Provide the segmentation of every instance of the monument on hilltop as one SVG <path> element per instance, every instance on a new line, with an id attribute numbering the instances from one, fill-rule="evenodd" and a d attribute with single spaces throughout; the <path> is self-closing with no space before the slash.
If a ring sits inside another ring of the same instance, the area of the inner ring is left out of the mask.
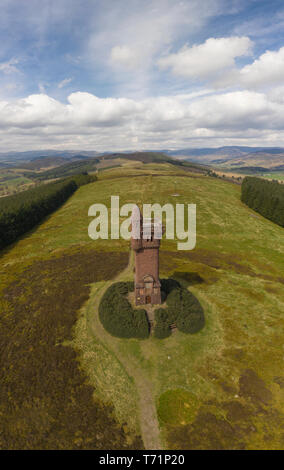
<path id="1" fill-rule="evenodd" d="M 159 278 L 159 250 L 163 229 L 162 222 L 155 220 L 143 218 L 138 206 L 135 206 L 132 212 L 131 223 L 132 221 L 131 246 L 135 253 L 135 278 L 134 283 L 135 299 L 136 305 L 153 304 L 161 304 L 161 284 Z"/>

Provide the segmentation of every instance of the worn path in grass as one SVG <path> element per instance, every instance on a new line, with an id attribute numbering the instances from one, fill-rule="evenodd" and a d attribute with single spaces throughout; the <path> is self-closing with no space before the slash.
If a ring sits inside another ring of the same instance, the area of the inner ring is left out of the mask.
<path id="1" fill-rule="evenodd" d="M 162 449 L 160 438 L 160 433 L 155 403 L 152 391 L 152 384 L 146 376 L 145 378 L 145 373 L 134 358 L 123 355 L 119 349 L 119 345 L 116 339 L 106 332 L 99 319 L 98 310 L 101 298 L 107 289 L 112 283 L 131 279 L 133 273 L 134 259 L 132 251 L 130 254 L 128 266 L 117 276 L 113 280 L 105 282 L 103 286 L 97 289 L 94 297 L 94 301 L 88 310 L 87 323 L 87 327 L 95 337 L 99 337 L 100 341 L 104 343 L 116 356 L 127 372 L 134 379 L 138 394 L 139 416 L 141 433 L 144 445 L 147 450 Z"/>

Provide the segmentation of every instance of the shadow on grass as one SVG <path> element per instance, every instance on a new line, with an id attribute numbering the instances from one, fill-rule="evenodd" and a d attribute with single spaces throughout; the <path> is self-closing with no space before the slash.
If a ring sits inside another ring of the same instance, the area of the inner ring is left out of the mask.
<path id="1" fill-rule="evenodd" d="M 173 278 L 180 282 L 184 287 L 205 283 L 205 280 L 196 272 L 184 272 L 176 271 L 172 274 Z"/>

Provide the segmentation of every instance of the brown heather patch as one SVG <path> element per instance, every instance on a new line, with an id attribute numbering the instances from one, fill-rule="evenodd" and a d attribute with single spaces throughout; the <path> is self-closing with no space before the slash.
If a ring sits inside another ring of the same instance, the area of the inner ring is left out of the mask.
<path id="1" fill-rule="evenodd" d="M 264 293 L 260 292 L 256 292 L 250 288 L 244 287 L 239 287 L 239 291 L 241 294 L 243 293 L 247 296 L 260 303 L 264 301 L 265 297 Z"/>
<path id="2" fill-rule="evenodd" d="M 235 388 L 231 385 L 225 382 L 226 381 L 221 381 L 219 382 L 218 382 L 221 387 L 225 393 L 227 393 L 231 395 L 234 395 L 232 394 L 237 393 Z"/>
<path id="3" fill-rule="evenodd" d="M 284 389 L 284 377 L 274 377 L 274 382 L 278 384 L 281 389 Z"/>
<path id="4" fill-rule="evenodd" d="M 246 398 L 248 398 L 255 402 L 259 402 L 265 404 L 269 404 L 272 400 L 272 394 L 269 389 L 265 386 L 265 382 L 251 369 L 246 369 L 242 374 L 239 379 L 240 395 Z"/>
<path id="5" fill-rule="evenodd" d="M 222 408 L 227 411 L 227 418 L 230 422 L 241 421 L 246 420 L 247 416 L 252 412 L 251 408 L 237 401 L 232 400 L 232 401 L 225 402 L 222 404 Z"/>
<path id="6" fill-rule="evenodd" d="M 284 424 L 284 415 L 271 405 L 272 395 L 265 385 L 264 381 L 252 369 L 246 369 L 239 378 L 239 391 L 224 390 L 230 394 L 235 393 L 237 398 L 229 400 L 219 401 L 212 398 L 202 405 L 196 417 L 190 424 L 182 426 L 166 426 L 169 449 L 220 450 L 238 450 L 254 448 L 258 448 L 257 440 L 253 441 L 256 435 L 262 434 L 261 449 L 265 448 L 263 441 L 267 443 L 268 448 L 279 449 L 283 448 L 282 436 L 277 437 Z"/>
<path id="7" fill-rule="evenodd" d="M 273 287 L 269 285 L 267 285 L 266 287 L 265 285 L 265 290 L 269 293 L 276 294 L 280 294 L 278 295 L 282 294 L 283 289 L 282 287 L 282 290 L 278 289 L 275 287 Z"/>
<path id="8" fill-rule="evenodd" d="M 33 263 L 3 290 L 3 310 L 0 317 L 0 351 L 1 355 L 0 382 L 0 449 L 118 449 L 141 448 L 142 443 L 140 438 L 126 433 L 125 428 L 116 422 L 112 407 L 101 403 L 93 398 L 94 388 L 87 384 L 87 378 L 80 368 L 75 351 L 69 346 L 64 345 L 63 341 L 72 338 L 72 329 L 77 319 L 78 311 L 89 296 L 89 288 L 88 284 L 112 278 L 127 265 L 128 253 L 106 253 L 91 251 L 81 251 Z"/>
<path id="9" fill-rule="evenodd" d="M 181 449 L 185 450 L 189 449 L 196 450 L 217 450 L 240 449 L 245 449 L 245 442 L 241 440 L 242 436 L 242 430 L 238 425 L 232 426 L 233 425 L 223 418 L 216 416 L 202 407 L 193 423 L 189 425 L 176 427 L 169 430 L 168 435 L 168 440 L 171 449 Z"/>
<path id="10" fill-rule="evenodd" d="M 179 261 L 187 259 L 187 260 L 204 265 L 215 270 L 229 270 L 239 274 L 247 275 L 253 277 L 259 278 L 264 280 L 278 282 L 284 284 L 284 277 L 275 276 L 271 274 L 257 273 L 249 266 L 246 264 L 241 264 L 233 260 L 237 257 L 240 261 L 242 259 L 240 254 L 235 256 L 196 248 L 192 251 L 187 252 L 185 251 L 180 252 L 180 251 L 173 252 L 169 251 L 161 251 L 160 262 L 160 269 L 164 272 L 170 271 L 174 269 Z M 210 274 L 206 282 L 211 283 L 212 281 Z M 261 269 L 261 265 L 258 266 L 256 262 L 255 265 Z M 214 281 L 217 281 L 216 277 Z M 193 273 L 198 275 L 198 273 Z"/>

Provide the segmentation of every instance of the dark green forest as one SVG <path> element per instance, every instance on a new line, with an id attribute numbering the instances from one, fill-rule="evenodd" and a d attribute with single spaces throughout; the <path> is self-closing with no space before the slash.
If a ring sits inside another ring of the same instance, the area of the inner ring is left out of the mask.
<path id="1" fill-rule="evenodd" d="M 242 187 L 241 200 L 252 209 L 273 222 L 283 227 L 284 227 L 284 186 L 275 181 L 266 181 L 266 180 L 254 177 L 247 177 L 243 179 Z"/>
<path id="2" fill-rule="evenodd" d="M 2 249 L 16 240 L 20 236 L 30 230 L 44 218 L 51 213 L 67 200 L 70 195 L 74 193 L 79 186 L 96 180 L 96 177 L 86 174 L 81 174 L 56 182 L 47 184 L 43 184 L 39 186 L 5 198 L 1 198 L 0 203 L 0 249 Z"/>

